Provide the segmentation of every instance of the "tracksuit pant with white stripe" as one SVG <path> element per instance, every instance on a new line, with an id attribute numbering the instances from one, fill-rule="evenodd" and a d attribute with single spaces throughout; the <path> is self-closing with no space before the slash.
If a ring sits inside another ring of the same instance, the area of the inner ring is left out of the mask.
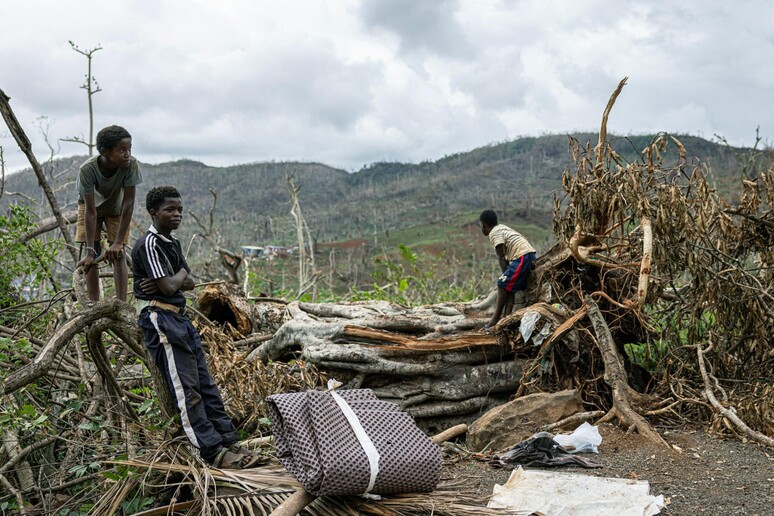
<path id="1" fill-rule="evenodd" d="M 200 336 L 187 317 L 168 310 L 145 308 L 140 312 L 138 324 L 143 331 L 145 343 L 152 359 L 165 376 L 169 390 L 178 412 L 183 431 L 193 445 L 198 448 L 203 459 L 211 462 L 222 446 L 226 446 L 238 440 L 237 432 L 230 418 L 226 413 L 220 393 L 209 372 L 201 343 Z"/>

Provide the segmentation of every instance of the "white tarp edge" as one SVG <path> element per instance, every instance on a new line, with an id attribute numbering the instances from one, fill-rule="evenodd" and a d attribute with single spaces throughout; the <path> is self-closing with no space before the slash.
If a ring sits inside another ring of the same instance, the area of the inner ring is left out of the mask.
<path id="1" fill-rule="evenodd" d="M 662 495 L 656 496 L 649 495 L 649 482 L 614 478 L 597 477 L 581 474 L 561 473 L 539 470 L 524 470 L 519 466 L 512 473 L 505 485 L 495 485 L 488 507 L 518 511 L 535 512 L 553 516 L 650 516 L 658 514 L 664 506 L 664 499 Z"/>

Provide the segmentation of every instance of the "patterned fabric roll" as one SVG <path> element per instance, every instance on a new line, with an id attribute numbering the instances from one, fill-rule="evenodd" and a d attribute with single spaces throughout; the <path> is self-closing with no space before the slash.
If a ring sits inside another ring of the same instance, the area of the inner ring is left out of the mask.
<path id="1" fill-rule="evenodd" d="M 335 390 L 356 416 L 355 426 L 360 425 L 378 453 L 378 469 L 374 470 L 373 452 L 370 458 L 351 423 L 330 391 L 313 391 L 275 395 L 267 397 L 278 459 L 311 494 L 318 495 L 350 495 L 366 493 L 373 471 L 376 475 L 371 494 L 390 494 L 433 491 L 439 480 L 441 468 L 440 450 L 415 424 L 411 416 L 401 411 L 397 405 L 379 400 L 370 389 Z"/>

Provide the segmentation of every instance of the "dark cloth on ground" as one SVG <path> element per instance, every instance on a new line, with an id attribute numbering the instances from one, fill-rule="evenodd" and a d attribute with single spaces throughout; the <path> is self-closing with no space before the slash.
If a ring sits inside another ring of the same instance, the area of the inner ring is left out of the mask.
<path id="1" fill-rule="evenodd" d="M 553 435 L 546 432 L 540 432 L 514 446 L 506 452 L 494 456 L 490 461 L 490 465 L 497 467 L 512 467 L 516 465 L 531 466 L 551 466 L 574 465 L 590 468 L 601 468 L 603 465 L 591 459 L 570 453 L 553 440 Z"/>

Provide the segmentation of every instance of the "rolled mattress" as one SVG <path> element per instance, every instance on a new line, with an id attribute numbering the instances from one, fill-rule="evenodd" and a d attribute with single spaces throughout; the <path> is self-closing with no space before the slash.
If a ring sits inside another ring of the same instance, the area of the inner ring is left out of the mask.
<path id="1" fill-rule="evenodd" d="M 412 418 L 393 403 L 380 401 L 370 389 L 319 391 L 271 395 L 267 399 L 278 459 L 307 491 L 315 495 L 390 494 L 433 491 L 439 481 L 441 466 L 440 450 L 415 424 Z"/>

